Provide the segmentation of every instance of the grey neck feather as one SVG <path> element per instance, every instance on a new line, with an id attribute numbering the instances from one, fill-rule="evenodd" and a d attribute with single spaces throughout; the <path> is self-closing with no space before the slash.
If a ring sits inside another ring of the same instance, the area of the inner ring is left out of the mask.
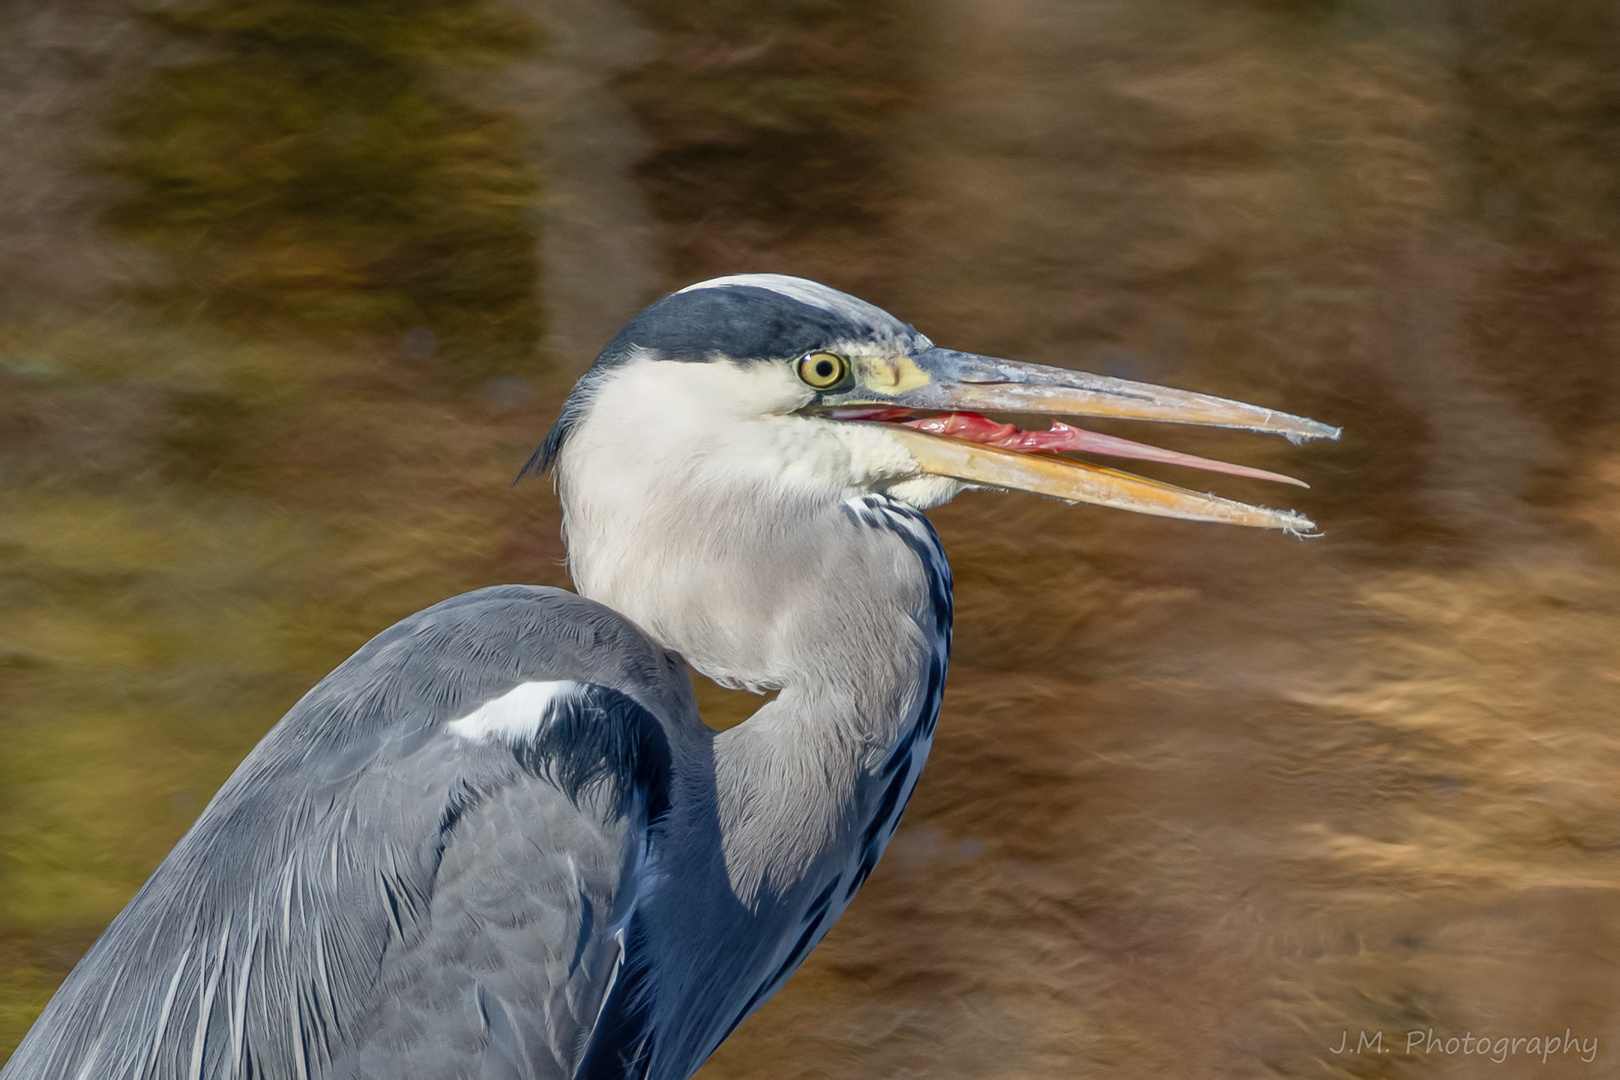
<path id="1" fill-rule="evenodd" d="M 864 521 L 841 500 L 819 495 L 672 484 L 653 490 L 580 474 L 564 457 L 558 476 L 571 569 L 579 591 L 631 618 L 659 643 L 682 654 L 698 670 L 724 684 L 781 690 L 743 724 L 713 738 L 719 820 L 724 826 L 725 859 L 733 890 L 744 902 L 807 881 L 818 861 L 847 859 L 856 846 L 878 783 L 878 769 L 917 712 L 929 665 L 941 649 L 929 568 L 919 556 L 916 538 Z"/>

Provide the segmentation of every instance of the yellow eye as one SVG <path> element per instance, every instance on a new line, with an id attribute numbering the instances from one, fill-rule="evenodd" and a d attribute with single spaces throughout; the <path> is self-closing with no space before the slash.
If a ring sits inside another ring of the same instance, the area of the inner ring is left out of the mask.
<path id="1" fill-rule="evenodd" d="M 827 389 L 843 381 L 847 373 L 848 367 L 846 360 L 840 356 L 827 352 L 815 352 L 804 357 L 798 364 L 798 375 L 803 382 L 816 389 Z"/>

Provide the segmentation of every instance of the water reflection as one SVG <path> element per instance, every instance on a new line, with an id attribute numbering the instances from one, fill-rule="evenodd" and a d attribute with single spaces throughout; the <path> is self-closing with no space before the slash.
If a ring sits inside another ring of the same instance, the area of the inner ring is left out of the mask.
<path id="1" fill-rule="evenodd" d="M 672 0 L 631 0 L 629 6 L 655 34 L 651 57 L 618 81 L 618 90 L 641 121 L 653 145 L 636 172 L 665 231 L 673 280 L 695 280 L 748 268 L 798 245 L 853 245 L 881 229 L 898 192 L 896 129 L 917 78 L 919 14 L 892 0 L 822 2 L 718 0 L 695 4 Z"/>
<path id="2" fill-rule="evenodd" d="M 112 223 L 169 256 L 169 272 L 151 289 L 170 305 L 257 324 L 299 322 L 342 332 L 394 329 L 407 356 L 426 360 L 442 340 L 451 363 L 507 370 L 532 354 L 537 336 L 535 180 L 524 158 L 524 131 L 512 118 L 482 106 L 452 76 L 526 53 L 534 42 L 529 24 L 493 4 L 421 0 L 336 4 L 313 0 L 236 0 L 197 7 L 153 9 L 146 17 L 160 46 L 189 45 L 185 58 L 156 70 L 118 109 L 112 169 L 128 183 L 128 195 L 110 210 Z"/>
<path id="3" fill-rule="evenodd" d="M 1271 403 L 1347 426 L 1344 443 L 1302 452 L 1218 433 L 1166 432 L 1178 448 L 1298 471 L 1316 486 L 1299 501 L 1329 532 L 1314 543 L 975 495 L 936 514 L 959 581 L 958 648 L 934 761 L 889 860 L 792 986 L 722 1048 L 705 1075 L 1192 1076 L 1240 1074 L 1473 1075 L 1461 1057 L 1403 1055 L 1405 1031 L 1611 1034 L 1620 742 L 1611 705 L 1620 676 L 1620 458 L 1615 318 L 1620 35 L 1604 3 L 1138 3 L 634 3 L 642 58 L 602 86 L 642 124 L 647 150 L 635 174 L 669 284 L 737 268 L 797 271 L 870 295 L 945 343 L 1037 361 L 1078 364 Z M 0 581 L 0 1045 L 16 1038 L 53 983 L 163 854 L 193 812 L 285 705 L 380 625 L 454 591 L 498 580 L 563 581 L 553 506 L 541 487 L 506 487 L 582 356 L 511 362 L 535 332 L 533 182 L 512 155 L 514 118 L 452 77 L 457 29 L 411 38 L 437 79 L 406 84 L 440 103 L 426 138 L 380 105 L 379 156 L 350 154 L 343 125 L 294 126 L 277 162 L 413 160 L 418 176 L 472 176 L 360 213 L 370 182 L 351 172 L 332 204 L 288 206 L 270 173 L 235 173 L 214 119 L 247 108 L 206 57 L 71 116 L 87 132 L 204 80 L 163 122 L 122 120 L 123 157 L 270 202 L 202 200 L 136 172 L 137 219 L 179 284 L 208 293 L 200 315 L 161 289 L 143 313 L 107 315 L 100 305 L 0 325 Z M 580 12 L 561 2 L 532 10 L 542 41 L 568 41 Z M 1342 1031 L 1385 1030 L 1388 1056 L 1333 1055 Z M 302 48 L 254 54 L 278 87 L 307 60 Z M 164 163 L 151 132 L 192 132 L 195 153 Z M 749 701 L 702 688 L 718 720 L 735 721 Z M 479 111 L 467 134 L 443 119 L 451 92 Z M 387 277 L 381 253 L 409 252 L 421 274 Z M 502 38 L 508 69 L 547 60 Z M 441 368 L 467 363 L 479 378 L 448 391 Z M 1274 494 L 1233 480 L 1220 489 L 1246 499 Z"/>

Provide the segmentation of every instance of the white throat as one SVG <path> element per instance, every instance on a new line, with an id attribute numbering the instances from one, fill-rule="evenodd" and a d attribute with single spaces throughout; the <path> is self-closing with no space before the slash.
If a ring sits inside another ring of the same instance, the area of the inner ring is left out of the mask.
<path id="1" fill-rule="evenodd" d="M 616 609 L 719 683 L 753 688 L 784 687 L 802 677 L 845 680 L 872 635 L 894 636 L 896 617 L 906 618 L 926 599 L 926 579 L 902 544 L 879 542 L 852 520 L 842 504 L 877 489 L 929 506 L 960 490 L 951 481 L 913 480 L 914 464 L 880 429 L 792 415 L 813 396 L 783 365 L 658 361 L 640 358 L 603 379 L 565 445 L 557 470 L 571 572 L 580 593 Z"/>

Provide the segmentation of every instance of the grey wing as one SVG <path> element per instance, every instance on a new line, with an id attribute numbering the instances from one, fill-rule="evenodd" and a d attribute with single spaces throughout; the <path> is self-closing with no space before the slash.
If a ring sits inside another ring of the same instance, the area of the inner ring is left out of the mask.
<path id="1" fill-rule="evenodd" d="M 408 917 L 428 929 L 413 934 L 402 917 L 390 929 L 400 942 L 385 955 L 375 990 L 335 1074 L 385 1078 L 477 1076 L 492 1079 L 574 1076 L 625 963 L 626 946 L 648 875 L 650 828 L 668 809 L 669 750 L 661 727 L 639 705 L 614 689 L 565 682 L 545 708 L 538 730 L 451 737 L 478 742 L 495 754 L 496 783 L 457 783 L 440 826 L 441 845 L 430 895 L 411 900 Z"/>
<path id="2" fill-rule="evenodd" d="M 608 1051 L 634 1061 L 646 1039 L 631 1008 L 624 1023 L 623 959 L 654 833 L 668 802 L 670 746 L 655 714 L 669 662 L 626 623 L 595 605 L 557 590 L 504 587 L 450 600 L 386 631 L 304 698 L 237 770 L 196 824 L 73 972 L 0 1075 L 6 1080 L 39 1077 L 567 1077 Z"/>

